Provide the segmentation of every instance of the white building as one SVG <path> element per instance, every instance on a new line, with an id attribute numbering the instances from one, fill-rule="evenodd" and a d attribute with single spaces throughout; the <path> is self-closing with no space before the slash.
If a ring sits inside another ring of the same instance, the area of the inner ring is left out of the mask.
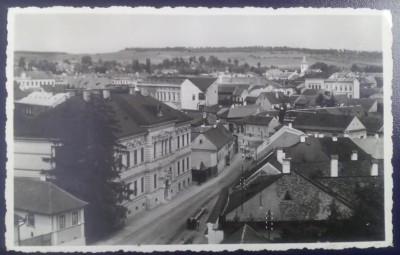
<path id="1" fill-rule="evenodd" d="M 142 82 L 138 82 L 137 86 L 144 95 L 149 95 L 169 105 L 173 104 L 179 109 L 197 110 L 201 109 L 205 106 L 210 106 L 218 103 L 218 88 L 215 78 L 203 78 L 197 77 L 193 78 L 177 77 L 151 77 Z"/>
<path id="2" fill-rule="evenodd" d="M 87 203 L 73 196 L 50 182 L 25 178 L 14 178 L 14 239 L 15 245 L 27 246 L 66 245 L 86 245 L 85 235 L 84 208 Z"/>
<path id="3" fill-rule="evenodd" d="M 303 59 L 301 63 L 300 68 L 301 75 L 304 75 L 306 71 L 307 71 L 309 67 L 307 61 L 306 62 L 306 58 L 307 57 L 303 56 Z"/>
<path id="4" fill-rule="evenodd" d="M 51 73 L 43 71 L 26 71 L 21 73 L 22 74 L 18 77 L 13 78 L 19 86 L 21 90 L 25 90 L 35 88 L 39 88 L 43 85 L 55 85 L 55 79 Z"/>

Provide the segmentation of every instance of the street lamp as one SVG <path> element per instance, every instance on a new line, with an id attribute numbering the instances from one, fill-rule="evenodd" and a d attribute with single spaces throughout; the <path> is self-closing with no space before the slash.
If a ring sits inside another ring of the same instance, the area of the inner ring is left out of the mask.
<path id="1" fill-rule="evenodd" d="M 266 228 L 268 232 L 268 240 L 270 240 L 270 232 L 273 231 L 273 214 L 269 209 L 266 213 Z"/>

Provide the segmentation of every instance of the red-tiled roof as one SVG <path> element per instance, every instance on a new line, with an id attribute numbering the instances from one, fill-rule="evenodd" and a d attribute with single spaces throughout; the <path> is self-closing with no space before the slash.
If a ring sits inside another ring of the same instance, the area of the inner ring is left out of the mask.
<path id="1" fill-rule="evenodd" d="M 14 207 L 19 210 L 36 213 L 49 215 L 56 214 L 86 207 L 87 203 L 73 196 L 50 182 L 30 179 L 31 178 L 14 178 Z"/>

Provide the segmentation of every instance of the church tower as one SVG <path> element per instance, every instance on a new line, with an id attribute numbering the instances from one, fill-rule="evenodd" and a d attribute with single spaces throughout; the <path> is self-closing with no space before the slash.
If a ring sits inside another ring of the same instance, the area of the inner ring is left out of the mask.
<path id="1" fill-rule="evenodd" d="M 305 55 L 304 57 L 303 55 L 303 59 L 300 66 L 301 74 L 304 74 L 307 69 L 308 69 L 308 65 L 306 59 Z"/>

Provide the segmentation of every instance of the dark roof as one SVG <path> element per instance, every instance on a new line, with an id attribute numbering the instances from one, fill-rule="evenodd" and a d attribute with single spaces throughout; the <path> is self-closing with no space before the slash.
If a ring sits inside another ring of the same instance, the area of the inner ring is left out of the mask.
<path id="1" fill-rule="evenodd" d="M 33 92 L 30 90 L 24 90 L 24 91 L 17 89 L 19 90 L 14 90 L 14 101 L 16 101 L 26 97 Z"/>
<path id="2" fill-rule="evenodd" d="M 202 109 L 203 111 L 209 113 L 213 113 L 215 114 L 223 107 L 217 104 L 214 105 L 208 106 L 206 106 Z"/>
<path id="3" fill-rule="evenodd" d="M 286 98 L 282 92 L 262 92 L 259 96 L 259 98 L 264 97 L 272 104 L 279 104 L 284 103 Z"/>
<path id="4" fill-rule="evenodd" d="M 247 84 L 233 84 L 227 83 L 229 84 L 219 84 L 218 87 L 218 93 L 234 94 L 232 93 L 238 88 L 244 89 L 248 89 L 249 87 L 249 85 Z"/>
<path id="5" fill-rule="evenodd" d="M 204 77 L 206 78 L 201 77 L 198 77 L 194 78 L 188 78 L 189 80 L 190 81 L 201 90 L 201 91 L 206 92 L 206 91 L 216 80 L 216 78 L 212 78 Z"/>
<path id="6" fill-rule="evenodd" d="M 363 98 L 368 98 L 373 95 L 378 93 L 382 93 L 382 88 L 360 88 L 360 97 Z"/>
<path id="7" fill-rule="evenodd" d="M 253 96 L 247 96 L 245 99 L 246 103 L 250 104 L 254 104 L 258 98 L 259 97 Z"/>
<path id="8" fill-rule="evenodd" d="M 338 95 L 334 95 L 335 102 L 339 104 L 346 104 L 349 100 L 349 99 L 346 95 L 342 94 L 336 94 Z"/>
<path id="9" fill-rule="evenodd" d="M 225 108 L 222 112 L 222 110 L 218 112 L 218 116 L 222 118 L 231 119 L 240 118 L 251 115 L 255 113 L 259 112 L 263 110 L 261 106 L 255 105 L 241 105 L 243 106 L 239 106 L 231 108 Z"/>
<path id="10" fill-rule="evenodd" d="M 229 191 L 228 187 L 224 187 L 221 191 L 219 195 L 218 199 L 214 206 L 214 207 L 209 215 L 209 218 L 207 219 L 207 223 L 216 223 L 216 222 L 221 214 L 227 202 L 228 197 L 229 195 Z"/>
<path id="11" fill-rule="evenodd" d="M 68 193 L 51 182 L 36 180 L 28 178 L 14 178 L 14 207 L 19 210 L 36 213 L 50 215 L 82 208 L 88 204 Z"/>
<path id="12" fill-rule="evenodd" d="M 113 94 L 108 102 L 115 113 L 115 117 L 120 127 L 120 132 L 114 134 L 119 138 L 131 135 L 145 133 L 146 127 L 172 121 L 179 123 L 184 123 L 192 120 L 189 116 L 164 104 L 153 98 L 148 96 L 124 94 Z M 77 115 L 83 118 L 86 111 L 86 103 L 81 96 L 77 95 L 52 109 L 40 114 L 35 118 L 27 121 L 21 124 L 15 125 L 14 130 L 14 135 L 18 137 L 53 138 L 59 138 L 64 129 L 63 123 L 66 114 L 72 114 Z M 160 105 L 163 115 L 162 117 L 157 117 L 157 106 Z"/>
<path id="13" fill-rule="evenodd" d="M 383 116 L 366 116 L 360 119 L 360 120 L 366 128 L 368 133 L 380 133 L 384 123 L 383 120 Z"/>
<path id="14" fill-rule="evenodd" d="M 346 107 L 336 107 L 320 108 L 316 108 L 315 111 L 316 112 L 319 114 L 325 114 L 344 115 L 350 115 L 360 117 L 365 115 L 365 113 L 364 109 L 360 106 L 348 106 Z"/>
<path id="15" fill-rule="evenodd" d="M 307 89 L 303 91 L 302 95 L 311 96 L 315 96 L 320 94 L 324 94 L 325 90 L 317 89 Z"/>
<path id="16" fill-rule="evenodd" d="M 224 127 L 222 125 L 218 125 L 214 128 L 212 128 L 202 134 L 208 139 L 208 140 L 216 146 L 217 150 L 224 146 L 225 145 L 230 141 L 233 141 L 234 139 L 233 135 Z"/>
<path id="17" fill-rule="evenodd" d="M 362 98 L 358 99 L 349 99 L 347 103 L 347 104 L 352 106 L 359 105 L 366 111 L 369 111 L 374 104 L 376 103 L 376 99 Z"/>
<path id="18" fill-rule="evenodd" d="M 244 196 L 244 202 L 248 201 L 260 192 L 272 184 L 284 175 L 280 174 L 278 175 L 261 175 L 253 181 L 248 185 L 247 184 Z M 238 189 L 238 190 L 233 191 L 230 195 L 228 200 L 228 204 L 223 212 L 224 216 L 225 215 L 241 205 L 243 201 L 242 191 Z"/>
<path id="19" fill-rule="evenodd" d="M 247 116 L 243 118 L 236 120 L 232 120 L 233 122 L 240 123 L 248 124 L 253 125 L 263 125 L 268 126 L 274 117 L 270 116 L 264 116 L 257 114 L 258 115 L 253 115 Z"/>
<path id="20" fill-rule="evenodd" d="M 54 85 L 56 86 L 50 85 L 41 85 L 42 89 L 46 92 L 59 93 L 65 93 L 67 88 L 67 85 Z"/>
<path id="21" fill-rule="evenodd" d="M 299 113 L 293 123 L 293 127 L 297 129 L 316 130 L 328 130 L 334 132 L 343 132 L 349 125 L 355 116 L 342 115 L 330 114 L 315 114 Z"/>
<path id="22" fill-rule="evenodd" d="M 225 244 L 251 244 L 264 243 L 269 242 L 263 236 L 259 234 L 252 228 L 247 224 L 245 223 L 244 225 L 230 235 L 224 238 L 224 240 L 220 243 Z"/>

